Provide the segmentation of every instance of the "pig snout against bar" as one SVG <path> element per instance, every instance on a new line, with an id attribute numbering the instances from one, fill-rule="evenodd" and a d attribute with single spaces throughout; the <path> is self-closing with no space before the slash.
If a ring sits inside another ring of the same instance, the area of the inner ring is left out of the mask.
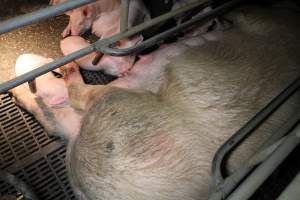
<path id="1" fill-rule="evenodd" d="M 0 93 L 5 92 L 19 85 L 29 81 L 41 75 L 51 71 L 72 61 L 96 51 L 115 56 L 120 56 L 129 55 L 140 51 L 159 42 L 165 38 L 170 36 L 178 31 L 180 31 L 191 25 L 205 21 L 225 13 L 236 7 L 237 5 L 246 0 L 233 0 L 215 8 L 210 11 L 197 16 L 188 21 L 145 41 L 134 47 L 123 49 L 112 49 L 108 47 L 124 38 L 132 36 L 161 22 L 200 6 L 205 7 L 211 5 L 211 1 L 206 1 L 200 0 L 173 11 L 134 27 L 123 33 L 118 34 L 109 38 L 103 39 L 96 42 L 87 47 L 62 58 L 57 59 L 54 61 L 17 77 L 4 83 L 0 84 Z M 96 0 L 79 0 L 75 1 L 69 1 L 75 4 L 70 4 L 69 2 L 56 6 L 53 8 L 49 7 L 32 13 L 17 17 L 17 19 L 24 18 L 20 22 L 14 19 L 1 23 L 0 24 L 0 33 L 4 33 L 12 30 L 40 20 L 49 17 L 64 13 L 64 12 L 88 3 L 94 2 Z M 13 26 L 9 23 L 14 22 Z"/>

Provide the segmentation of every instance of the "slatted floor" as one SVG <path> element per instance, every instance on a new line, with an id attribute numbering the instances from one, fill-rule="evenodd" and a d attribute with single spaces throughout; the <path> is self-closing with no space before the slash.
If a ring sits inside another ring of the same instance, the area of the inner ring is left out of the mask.
<path id="1" fill-rule="evenodd" d="M 0 168 L 14 174 L 19 178 L 32 186 L 40 199 L 47 200 L 63 200 L 76 199 L 69 184 L 66 172 L 65 159 L 66 148 L 63 142 L 54 137 L 49 137 L 38 122 L 34 118 L 34 117 L 14 104 L 13 100 L 8 94 L 0 95 Z M 106 84 L 114 79 L 113 77 L 105 75 L 101 72 L 91 72 L 83 70 L 82 72 L 85 82 L 89 84 Z M 13 186 L 0 182 L 0 200 L 2 196 L 19 197 L 22 199 L 21 194 L 18 193 Z"/>
<path id="2" fill-rule="evenodd" d="M 14 174 L 22 180 L 31 185 L 40 199 L 47 200 L 67 200 L 76 199 L 70 186 L 66 172 L 65 160 L 66 148 L 64 144 L 57 138 L 48 136 L 47 134 L 33 116 L 16 106 L 12 98 L 7 93 L 0 96 L 0 168 Z M 251 199 L 262 200 L 275 200 L 292 178 L 299 172 L 300 166 L 300 160 L 298 158 L 300 147 L 298 147 L 271 177 L 264 184 Z M 106 84 L 115 78 L 103 74 L 102 72 L 91 72 L 83 70 L 82 72 L 85 82 L 89 84 Z M 23 199 L 20 193 L 16 191 L 14 187 L 0 181 L 0 199 L 4 196 L 15 197 L 11 199 Z"/>

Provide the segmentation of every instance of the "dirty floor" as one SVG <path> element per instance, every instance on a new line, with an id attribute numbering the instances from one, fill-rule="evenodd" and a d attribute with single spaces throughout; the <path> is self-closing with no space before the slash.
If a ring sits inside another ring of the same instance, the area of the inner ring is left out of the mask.
<path id="1" fill-rule="evenodd" d="M 56 17 L 53 17 L 47 20 L 18 29 L 12 32 L 0 35 L 0 84 L 14 77 L 14 68 L 15 62 L 18 56 L 25 53 L 33 53 L 48 57 L 57 58 L 62 56 L 59 45 L 61 39 L 61 33 L 64 29 L 68 22 L 68 18 L 65 16 L 60 16 Z M 0 21 L 11 18 L 14 16 L 24 13 L 24 8 L 18 9 L 20 11 L 12 12 L 7 12 L 6 15 L 0 15 Z M 31 11 L 33 10 L 26 7 L 25 12 L 28 10 Z M 40 9 L 37 5 L 32 9 Z"/>

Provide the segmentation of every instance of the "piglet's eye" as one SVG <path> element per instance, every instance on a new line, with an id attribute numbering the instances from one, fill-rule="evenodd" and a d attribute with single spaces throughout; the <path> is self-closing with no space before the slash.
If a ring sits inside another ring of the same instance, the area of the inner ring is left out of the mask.
<path id="1" fill-rule="evenodd" d="M 57 78 L 63 78 L 63 75 L 62 74 L 55 71 L 51 71 L 53 75 Z"/>

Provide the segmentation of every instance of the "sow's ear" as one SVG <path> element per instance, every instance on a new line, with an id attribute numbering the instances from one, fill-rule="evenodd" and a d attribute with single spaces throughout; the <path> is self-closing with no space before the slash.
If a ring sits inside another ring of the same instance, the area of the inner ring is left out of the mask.
<path id="1" fill-rule="evenodd" d="M 71 106 L 76 109 L 84 112 L 89 110 L 92 105 L 99 99 L 103 96 L 102 95 L 111 87 L 99 85 L 88 85 L 81 83 L 72 83 L 68 88 L 69 99 L 70 103 Z"/>

